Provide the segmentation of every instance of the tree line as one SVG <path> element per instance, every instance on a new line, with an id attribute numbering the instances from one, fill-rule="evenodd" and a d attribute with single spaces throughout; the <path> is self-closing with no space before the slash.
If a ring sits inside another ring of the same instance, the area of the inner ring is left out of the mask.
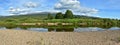
<path id="1" fill-rule="evenodd" d="M 54 19 L 52 18 L 59 19 L 72 19 L 74 17 L 72 11 L 70 10 L 66 10 L 65 14 L 63 14 L 60 12 L 55 15 L 55 17 L 54 17 L 50 14 L 48 14 L 48 19 Z"/>

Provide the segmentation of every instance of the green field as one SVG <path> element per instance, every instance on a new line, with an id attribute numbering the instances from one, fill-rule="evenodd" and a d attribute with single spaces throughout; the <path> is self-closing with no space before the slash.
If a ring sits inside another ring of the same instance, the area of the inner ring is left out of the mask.
<path id="1" fill-rule="evenodd" d="M 1 16 L 0 19 L 0 26 L 14 26 L 19 25 L 23 23 L 43 23 L 42 27 L 43 26 L 45 25 L 46 27 L 48 23 L 58 23 L 59 24 L 58 27 L 60 24 L 60 27 L 62 23 L 72 23 L 73 25 L 73 26 L 88 27 L 105 27 L 103 28 L 110 27 L 120 27 L 119 23 L 120 25 L 120 20 L 118 19 L 114 19 L 104 18 L 94 17 L 79 15 L 74 15 L 73 14 L 71 13 L 65 14 L 60 13 L 56 14 L 41 14 L 37 13 L 39 14 L 33 14 L 21 15 L 7 16 Z M 71 14 L 73 15 L 69 19 L 69 14 L 70 16 Z M 62 14 L 63 17 L 59 18 Z M 57 14 L 58 17 L 56 17 Z M 34 26 L 36 26 L 35 24 Z"/>
<path id="2" fill-rule="evenodd" d="M 83 16 L 85 17 L 80 16 L 78 16 L 83 18 L 76 18 L 76 17 L 73 19 L 47 19 L 47 15 L 45 16 L 44 14 L 43 16 L 39 15 L 28 15 L 30 16 L 26 15 L 22 15 L 24 16 L 14 16 L 2 17 L 0 18 L 1 22 L 0 20 L 0 25 L 17 25 L 23 23 L 74 23 L 76 25 L 79 23 L 83 23 L 87 24 L 82 26 L 115 26 L 120 27 L 119 23 L 120 25 L 120 20 L 116 19 L 112 19 L 102 18 L 95 18 L 89 17 L 89 18 L 86 16 L 87 17 Z"/>

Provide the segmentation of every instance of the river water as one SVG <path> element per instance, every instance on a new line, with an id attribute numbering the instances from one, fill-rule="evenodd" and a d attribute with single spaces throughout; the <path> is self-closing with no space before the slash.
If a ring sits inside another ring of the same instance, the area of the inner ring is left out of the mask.
<path id="1" fill-rule="evenodd" d="M 77 27 L 65 28 L 50 28 L 36 27 L 30 27 L 26 28 L 16 27 L 12 28 L 4 27 L 0 27 L 0 30 L 8 30 L 6 29 L 15 30 L 26 30 L 31 31 L 44 32 L 84 32 L 95 31 L 99 31 L 112 30 L 120 30 L 120 28 L 118 27 L 105 28 L 93 27 L 79 27 L 75 28 Z"/>

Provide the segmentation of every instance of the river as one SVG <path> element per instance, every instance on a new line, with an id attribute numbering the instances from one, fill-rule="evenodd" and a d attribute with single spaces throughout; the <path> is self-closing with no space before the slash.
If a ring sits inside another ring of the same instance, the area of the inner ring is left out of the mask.
<path id="1" fill-rule="evenodd" d="M 44 32 L 82 32 L 95 31 L 99 31 L 112 30 L 120 30 L 120 28 L 118 27 L 105 28 L 93 27 L 74 27 L 66 28 L 68 27 L 64 28 L 66 27 L 62 28 L 64 27 L 55 28 L 41 27 L 25 27 L 27 28 L 15 27 L 10 28 L 8 27 L 0 27 L 0 30 L 9 30 L 7 29 L 14 30 L 26 30 L 31 31 Z"/>

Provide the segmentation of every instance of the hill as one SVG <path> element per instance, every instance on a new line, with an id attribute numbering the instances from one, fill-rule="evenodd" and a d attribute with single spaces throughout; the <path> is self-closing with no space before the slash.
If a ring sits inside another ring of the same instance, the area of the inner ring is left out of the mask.
<path id="1" fill-rule="evenodd" d="M 5 16 L 0 16 L 0 21 L 2 19 L 15 18 L 22 18 L 20 17 L 25 18 L 36 18 L 43 19 L 47 18 L 47 16 L 49 13 L 50 12 L 44 12 L 40 13 L 35 13 L 22 15 L 17 15 Z M 81 15 L 74 15 L 74 18 L 82 18 L 85 19 L 83 18 L 89 19 L 87 18 L 92 19 L 101 19 L 98 17 L 87 16 Z M 53 17 L 54 16 L 57 14 L 55 13 L 50 13 Z"/>

